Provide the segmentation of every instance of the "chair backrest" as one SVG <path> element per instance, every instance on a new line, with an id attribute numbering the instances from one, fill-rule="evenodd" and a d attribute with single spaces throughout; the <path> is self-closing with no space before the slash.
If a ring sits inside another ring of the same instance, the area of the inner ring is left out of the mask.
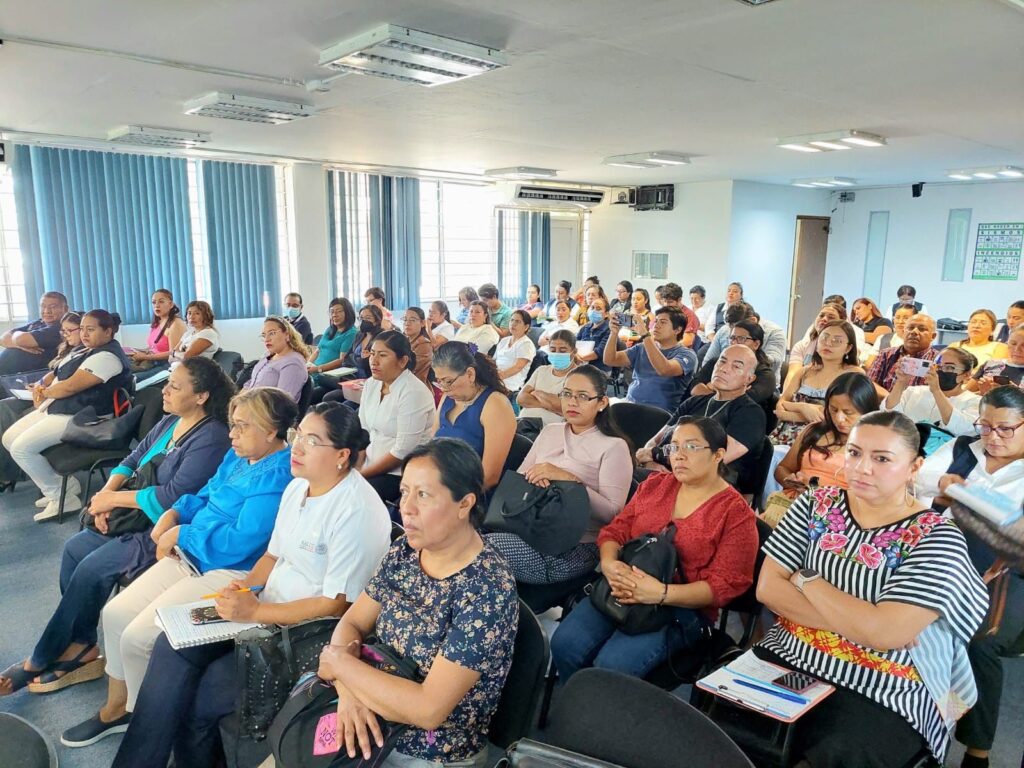
<path id="1" fill-rule="evenodd" d="M 524 601 L 519 600 L 519 618 L 513 653 L 512 664 L 504 685 L 499 703 L 490 723 L 489 740 L 502 749 L 523 737 L 531 730 L 538 705 L 544 689 L 543 680 L 550 661 L 550 651 L 547 637 L 537 618 Z"/>
<path id="2" fill-rule="evenodd" d="M 155 426 L 164 415 L 162 395 L 162 387 L 152 386 L 137 391 L 134 401 L 134 407 L 144 409 L 139 422 L 137 436 L 140 440 Z"/>
<path id="3" fill-rule="evenodd" d="M 543 329 L 538 326 L 531 326 L 531 328 L 527 331 L 527 335 L 531 340 L 534 344 L 535 348 L 539 346 L 539 341 L 543 333 Z"/>
<path id="4" fill-rule="evenodd" d="M 752 504 L 756 509 L 762 506 L 763 497 L 774 454 L 774 446 L 766 436 L 763 441 L 761 450 L 756 463 L 754 477 L 749 485 L 750 491 L 753 495 Z"/>
<path id="5" fill-rule="evenodd" d="M 391 530 L 390 535 L 390 541 L 393 543 L 403 535 L 406 533 L 403 526 L 396 522 L 392 522 Z"/>
<path id="6" fill-rule="evenodd" d="M 788 376 L 789 370 L 789 362 L 788 357 L 781 363 L 780 374 L 780 389 L 784 387 Z"/>
<path id="7" fill-rule="evenodd" d="M 610 412 L 616 424 L 632 441 L 635 448 L 640 449 L 669 422 L 671 415 L 668 411 L 654 406 L 639 403 L 619 402 L 610 405 Z"/>
<path id="8" fill-rule="evenodd" d="M 307 378 L 300 393 L 298 401 L 298 418 L 301 419 L 305 414 L 311 404 L 313 392 L 313 382 L 312 378 Z"/>
<path id="9" fill-rule="evenodd" d="M 762 519 L 755 517 L 758 532 L 759 544 L 754 566 L 752 586 L 741 595 L 723 606 L 723 612 L 734 611 L 749 614 L 759 614 L 762 606 L 756 597 L 756 590 L 760 574 L 765 558 L 764 546 L 773 529 Z"/>
<path id="10" fill-rule="evenodd" d="M 589 668 L 573 674 L 556 699 L 544 736 L 546 743 L 628 768 L 677 768 L 681 765 L 691 768 L 753 768 L 753 764 L 719 726 L 685 701 L 638 678 L 598 668 Z"/>
<path id="11" fill-rule="evenodd" d="M 234 382 L 243 365 L 243 357 L 237 352 L 221 349 L 213 355 L 213 361 L 220 365 L 227 376 Z"/>
<path id="12" fill-rule="evenodd" d="M 518 433 L 514 435 L 503 469 L 503 473 L 510 470 L 514 471 L 518 469 L 533 446 L 533 442 L 526 437 Z"/>

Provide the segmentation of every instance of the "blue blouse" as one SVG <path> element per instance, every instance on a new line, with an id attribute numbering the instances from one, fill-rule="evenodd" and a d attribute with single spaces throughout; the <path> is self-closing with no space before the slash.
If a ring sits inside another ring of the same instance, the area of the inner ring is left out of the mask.
<path id="1" fill-rule="evenodd" d="M 484 449 L 484 429 L 481 418 L 483 409 L 488 399 L 495 390 L 487 388 L 461 413 L 457 416 L 453 424 L 447 416 L 456 403 L 449 396 L 443 400 L 440 407 L 439 428 L 435 435 L 436 439 L 444 437 L 461 439 L 467 443 L 482 457 Z"/>

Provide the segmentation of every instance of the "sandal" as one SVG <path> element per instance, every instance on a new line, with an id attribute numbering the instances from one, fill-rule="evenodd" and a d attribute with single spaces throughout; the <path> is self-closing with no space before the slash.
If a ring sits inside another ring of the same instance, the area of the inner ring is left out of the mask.
<path id="1" fill-rule="evenodd" d="M 28 689 L 31 693 L 40 694 L 55 692 L 76 684 L 92 681 L 102 677 L 105 671 L 105 658 L 101 655 L 90 661 L 82 661 L 82 657 L 94 649 L 96 645 L 92 645 L 81 651 L 74 659 L 56 662 L 51 665 L 42 673 L 34 673 L 33 678 L 38 677 L 40 682 L 32 682 L 28 684 Z"/>
<path id="2" fill-rule="evenodd" d="M 29 685 L 34 678 L 48 671 L 44 670 L 26 671 L 24 668 L 25 660 L 14 663 L 2 672 L 0 672 L 0 676 L 10 681 L 11 685 L 10 690 L 5 693 L 0 690 L 0 697 L 9 695 Z"/>

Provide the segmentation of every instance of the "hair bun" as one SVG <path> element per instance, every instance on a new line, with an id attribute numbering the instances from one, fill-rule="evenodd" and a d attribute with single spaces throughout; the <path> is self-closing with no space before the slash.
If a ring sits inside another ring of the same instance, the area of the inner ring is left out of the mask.
<path id="1" fill-rule="evenodd" d="M 364 429 L 360 428 L 359 432 L 354 441 L 358 453 L 364 451 L 370 446 L 370 437 L 368 432 Z"/>

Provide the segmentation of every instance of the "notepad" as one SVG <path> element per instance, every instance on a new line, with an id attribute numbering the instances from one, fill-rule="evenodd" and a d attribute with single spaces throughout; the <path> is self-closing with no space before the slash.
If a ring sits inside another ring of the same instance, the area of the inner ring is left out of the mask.
<path id="1" fill-rule="evenodd" d="M 23 389 L 11 389 L 10 392 L 13 397 L 20 400 L 31 401 L 33 400 L 32 394 L 29 390 Z"/>
<path id="2" fill-rule="evenodd" d="M 170 369 L 164 369 L 153 374 L 136 383 L 136 390 L 142 389 L 167 380 L 170 375 Z"/>
<path id="3" fill-rule="evenodd" d="M 732 662 L 696 682 L 698 687 L 715 695 L 783 722 L 792 723 L 833 692 L 835 687 L 822 681 L 799 693 L 774 685 L 772 681 L 792 671 L 760 659 L 750 650 Z"/>
<path id="4" fill-rule="evenodd" d="M 228 622 L 196 625 L 191 622 L 190 612 L 194 609 L 214 606 L 214 600 L 210 599 L 181 605 L 157 607 L 155 624 L 164 631 L 171 646 L 176 649 L 186 648 L 230 640 L 243 631 L 260 626 L 260 623 L 250 623 Z"/>
<path id="5" fill-rule="evenodd" d="M 320 375 L 335 378 L 340 378 L 358 373 L 358 369 L 353 367 L 347 367 L 343 366 L 338 368 L 321 372 Z"/>
<path id="6" fill-rule="evenodd" d="M 969 484 L 950 484 L 946 489 L 945 494 L 966 506 L 996 526 L 1006 526 L 1019 520 L 1022 515 L 1022 506 L 1005 495 L 978 483 Z"/>

